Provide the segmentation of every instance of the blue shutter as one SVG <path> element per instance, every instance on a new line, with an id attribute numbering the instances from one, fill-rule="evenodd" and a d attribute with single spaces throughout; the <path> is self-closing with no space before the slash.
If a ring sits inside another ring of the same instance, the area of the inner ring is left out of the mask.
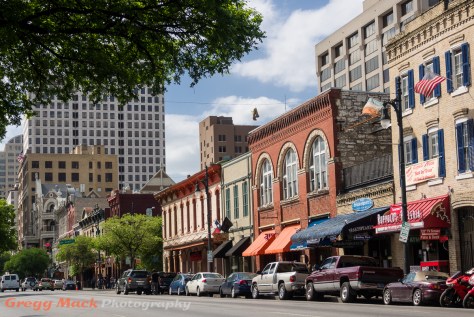
<path id="1" fill-rule="evenodd" d="M 466 86 L 470 86 L 471 82 L 470 73 L 469 52 L 469 45 L 470 44 L 466 43 L 461 46 L 462 54 L 462 60 L 463 80 L 463 85 Z"/>
<path id="2" fill-rule="evenodd" d="M 464 157 L 464 150 L 463 129 L 463 124 L 461 123 L 462 124 L 457 124 L 455 128 L 456 130 L 457 149 L 458 155 L 458 172 L 463 174 L 466 170 L 466 163 Z"/>
<path id="3" fill-rule="evenodd" d="M 452 52 L 449 51 L 445 52 L 446 73 L 446 75 L 447 81 L 446 79 L 447 87 L 447 92 L 449 93 L 453 92 L 452 72 L 452 66 L 451 53 Z"/>
<path id="4" fill-rule="evenodd" d="M 422 80 L 424 76 L 424 72 L 425 66 L 424 64 L 420 64 L 419 67 L 419 78 L 420 82 Z M 423 104 L 425 103 L 425 96 L 422 94 L 420 94 L 420 103 Z"/>
<path id="5" fill-rule="evenodd" d="M 412 158 L 412 162 L 410 163 L 418 163 L 417 146 L 417 142 L 416 138 L 413 138 L 411 141 Z"/>
<path id="6" fill-rule="evenodd" d="M 414 74 L 413 70 L 409 70 L 408 73 L 408 90 L 409 104 L 409 108 L 412 108 L 412 110 L 415 106 L 415 101 L 414 82 Z"/>
<path id="7" fill-rule="evenodd" d="M 444 139 L 444 133 L 443 129 L 439 129 L 441 130 L 438 130 L 438 141 L 439 161 L 439 177 L 445 177 L 446 175 L 445 158 Z"/>
<path id="8" fill-rule="evenodd" d="M 426 161 L 429 159 L 429 152 L 428 145 L 429 147 L 428 140 L 428 136 L 429 135 L 425 134 L 423 135 L 422 136 L 422 140 L 423 156 L 423 160 Z"/>
<path id="9" fill-rule="evenodd" d="M 438 56 L 437 56 L 433 58 L 433 69 L 436 74 L 440 75 L 440 60 Z M 441 95 L 441 83 L 437 85 L 434 90 L 434 97 L 440 97 Z"/>
<path id="10" fill-rule="evenodd" d="M 469 167 L 470 171 L 474 171 L 474 121 L 473 119 L 469 119 L 467 122 L 468 136 L 469 148 L 468 146 L 469 162 Z"/>

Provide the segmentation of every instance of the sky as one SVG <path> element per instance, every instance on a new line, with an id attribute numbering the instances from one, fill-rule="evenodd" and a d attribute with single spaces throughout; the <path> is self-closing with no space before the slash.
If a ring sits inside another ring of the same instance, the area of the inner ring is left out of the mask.
<path id="1" fill-rule="evenodd" d="M 262 29 L 266 32 L 266 37 L 257 49 L 233 64 L 228 75 L 216 75 L 211 78 L 203 79 L 191 89 L 189 78 L 183 77 L 180 85 L 169 85 L 165 94 L 166 172 L 174 181 L 178 182 L 198 172 L 200 167 L 199 138 L 199 122 L 209 116 L 230 116 L 236 125 L 262 125 L 317 95 L 318 91 L 315 69 L 315 44 L 334 32 L 362 12 L 362 0 L 248 0 L 248 5 L 261 13 L 263 17 Z M 4 142 L 21 133 L 21 127 L 9 127 Z M 252 111 L 256 106 L 260 116 L 257 121 L 252 121 Z M 5 143 L 0 143 L 1 150 Z"/>

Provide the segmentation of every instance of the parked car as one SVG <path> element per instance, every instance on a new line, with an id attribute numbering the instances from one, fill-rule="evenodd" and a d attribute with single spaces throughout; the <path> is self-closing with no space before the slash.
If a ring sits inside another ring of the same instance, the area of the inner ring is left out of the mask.
<path id="1" fill-rule="evenodd" d="M 252 279 L 258 275 L 254 273 L 242 272 L 235 272 L 230 274 L 221 285 L 220 290 L 220 296 L 223 297 L 229 294 L 233 298 L 240 296 L 245 296 L 246 298 L 250 298 L 252 293 L 251 291 Z"/>
<path id="2" fill-rule="evenodd" d="M 169 286 L 169 288 L 168 292 L 170 295 L 175 293 L 178 295 L 185 294 L 185 287 L 187 282 L 192 279 L 193 275 L 191 274 L 177 274 Z"/>
<path id="3" fill-rule="evenodd" d="M 74 281 L 70 280 L 66 280 L 63 282 L 63 286 L 62 289 L 65 290 L 75 290 L 76 288 L 76 283 Z"/>
<path id="4" fill-rule="evenodd" d="M 38 283 L 35 277 L 26 277 L 21 284 L 21 290 L 23 291 L 27 291 L 25 290 L 30 289 L 36 291 L 38 290 Z"/>
<path id="5" fill-rule="evenodd" d="M 170 285 L 174 279 L 177 275 L 177 273 L 173 272 L 158 272 L 159 278 L 160 288 L 160 292 L 161 294 L 169 292 Z"/>
<path id="6" fill-rule="evenodd" d="M 396 282 L 403 277 L 403 271 L 399 268 L 386 268 L 378 267 L 375 259 L 370 257 L 364 256 L 344 255 L 330 257 L 323 261 L 322 265 L 310 274 L 306 280 L 306 296 L 307 300 L 321 299 L 325 295 L 340 295 L 342 302 L 347 303 L 354 301 L 356 297 L 360 295 L 368 299 L 374 296 L 381 296 L 386 285 L 392 282 Z"/>
<path id="7" fill-rule="evenodd" d="M 201 272 L 195 274 L 190 281 L 187 282 L 185 289 L 186 295 L 188 296 L 192 294 L 197 294 L 195 295 L 200 296 L 205 293 L 211 296 L 215 294 L 219 293 L 220 286 L 225 279 L 222 275 L 218 273 L 206 272 Z"/>
<path id="8" fill-rule="evenodd" d="M 390 283 L 385 287 L 383 294 L 383 301 L 387 306 L 393 302 L 412 302 L 416 307 L 428 302 L 439 304 L 439 299 L 444 290 L 447 288 L 446 281 L 449 277 L 447 273 L 432 271 L 421 271 L 417 272 L 411 272 L 398 282 Z"/>
<path id="9" fill-rule="evenodd" d="M 145 270 L 131 269 L 124 271 L 122 275 L 118 280 L 116 284 L 116 293 L 119 294 L 123 291 L 125 296 L 132 292 L 136 292 L 138 296 L 144 292 L 147 294 L 151 294 L 150 274 Z"/>
<path id="10" fill-rule="evenodd" d="M 20 288 L 20 280 L 18 275 L 16 274 L 11 274 L 7 273 L 7 274 L 1 276 L 0 281 L 0 291 L 3 292 L 6 290 L 14 290 L 18 292 Z"/>
<path id="11" fill-rule="evenodd" d="M 256 299 L 263 295 L 276 295 L 277 293 L 279 299 L 284 300 L 288 299 L 295 294 L 299 294 L 304 295 L 305 291 L 305 280 L 309 273 L 305 264 L 300 262 L 286 261 L 279 262 L 272 262 L 267 264 L 262 272 L 257 272 L 257 276 L 252 279 L 252 297 Z"/>
<path id="12" fill-rule="evenodd" d="M 42 278 L 39 283 L 38 286 L 38 288 L 40 291 L 45 290 L 49 290 L 54 291 L 54 281 L 49 278 Z"/>
<path id="13" fill-rule="evenodd" d="M 63 284 L 64 284 L 62 280 L 53 280 L 53 287 L 55 290 L 59 290 L 57 289 L 62 290 L 63 288 Z"/>

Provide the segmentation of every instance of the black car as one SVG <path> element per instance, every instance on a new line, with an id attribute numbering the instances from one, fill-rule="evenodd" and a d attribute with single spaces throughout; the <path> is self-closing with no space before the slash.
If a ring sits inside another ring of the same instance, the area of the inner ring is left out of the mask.
<path id="1" fill-rule="evenodd" d="M 175 277 L 176 277 L 177 273 L 173 272 L 158 272 L 159 275 L 160 291 L 161 294 L 170 292 L 169 291 L 169 288 L 171 284 Z"/>

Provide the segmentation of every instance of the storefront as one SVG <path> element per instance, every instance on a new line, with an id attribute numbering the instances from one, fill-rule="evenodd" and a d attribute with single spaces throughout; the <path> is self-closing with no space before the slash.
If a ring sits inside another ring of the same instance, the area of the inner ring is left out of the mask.
<path id="1" fill-rule="evenodd" d="M 423 268 L 427 270 L 434 269 L 445 271 L 449 271 L 449 259 L 448 238 L 451 225 L 449 195 L 442 196 L 410 202 L 407 205 L 407 215 L 410 228 L 407 242 L 409 249 L 409 264 L 410 266 Z M 377 218 L 377 224 L 374 231 L 378 235 L 388 235 L 393 239 L 399 239 L 399 234 L 402 226 L 401 205 L 397 204 L 391 206 L 389 211 Z"/>
<path id="2" fill-rule="evenodd" d="M 267 263 L 272 262 L 276 260 L 276 256 L 274 254 L 270 254 L 266 255 L 265 251 L 275 239 L 276 235 L 275 234 L 275 229 L 268 230 L 262 231 L 259 235 L 241 255 L 245 257 L 254 256 L 260 256 L 260 262 L 262 267 L 256 269 L 258 270 L 262 269 Z"/>

